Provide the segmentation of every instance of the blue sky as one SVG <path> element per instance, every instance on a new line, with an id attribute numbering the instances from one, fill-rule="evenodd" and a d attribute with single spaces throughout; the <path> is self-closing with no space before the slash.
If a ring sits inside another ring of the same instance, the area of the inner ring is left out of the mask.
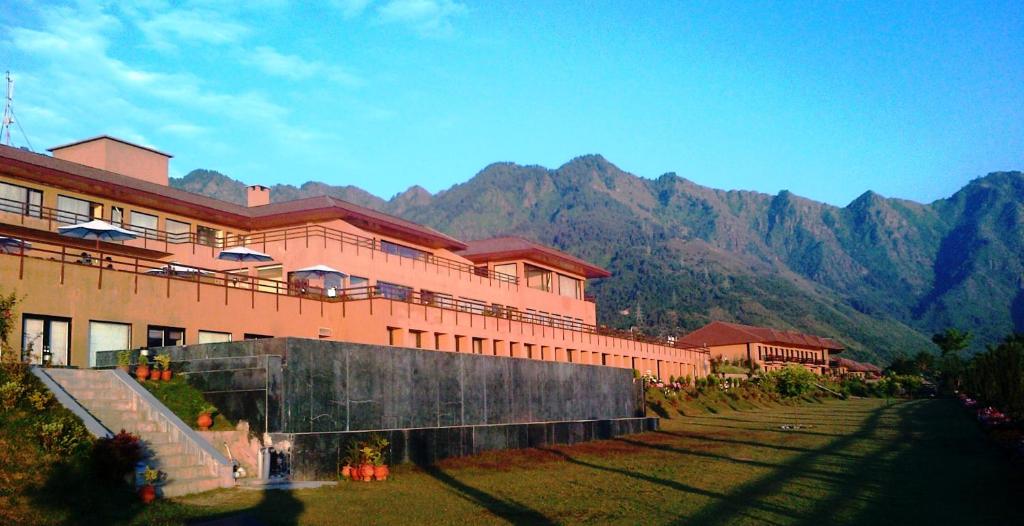
<path id="1" fill-rule="evenodd" d="M 625 170 L 649 178 L 670 171 L 707 186 L 775 193 L 783 189 L 842 206 L 869 188 L 887 196 L 927 201 L 948 195 L 971 179 L 991 171 L 1024 169 L 1024 14 L 1019 2 L 598 2 L 476 2 L 449 0 L 344 0 L 292 3 L 283 0 L 217 1 L 52 2 L 11 0 L 0 3 L 0 68 L 11 69 L 17 81 L 16 112 L 36 151 L 103 132 L 174 153 L 172 176 L 207 167 L 249 183 L 301 183 L 307 180 L 356 185 L 386 198 L 417 183 L 434 193 L 466 180 L 489 163 L 503 161 L 556 167 L 578 155 L 598 152 Z"/>

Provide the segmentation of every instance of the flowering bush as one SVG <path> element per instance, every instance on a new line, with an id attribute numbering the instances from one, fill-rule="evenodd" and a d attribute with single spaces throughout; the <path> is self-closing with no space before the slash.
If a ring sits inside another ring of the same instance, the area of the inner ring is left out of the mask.
<path id="1" fill-rule="evenodd" d="M 44 451 L 61 456 L 68 456 L 88 440 L 88 434 L 81 423 L 69 417 L 63 417 L 52 421 L 38 423 L 36 429 L 36 434 Z"/>
<path id="2" fill-rule="evenodd" d="M 10 361 L 21 361 L 15 359 L 13 353 L 6 352 L 7 344 L 7 339 L 14 325 L 14 310 L 16 306 L 20 301 L 15 292 L 5 295 L 0 295 L 0 358 Z"/>

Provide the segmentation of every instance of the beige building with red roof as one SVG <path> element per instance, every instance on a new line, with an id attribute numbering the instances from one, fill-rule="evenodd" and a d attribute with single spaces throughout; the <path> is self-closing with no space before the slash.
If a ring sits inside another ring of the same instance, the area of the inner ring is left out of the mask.
<path id="1" fill-rule="evenodd" d="M 775 370 L 790 364 L 799 364 L 818 374 L 823 374 L 829 371 L 829 359 L 832 354 L 842 352 L 844 346 L 832 339 L 790 331 L 718 321 L 714 321 L 682 337 L 679 342 L 683 345 L 708 349 L 711 359 L 740 360 L 753 366 L 755 364 L 765 371 Z"/>

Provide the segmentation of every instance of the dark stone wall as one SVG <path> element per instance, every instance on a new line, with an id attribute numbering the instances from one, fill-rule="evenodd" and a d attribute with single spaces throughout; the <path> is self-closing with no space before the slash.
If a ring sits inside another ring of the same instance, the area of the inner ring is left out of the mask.
<path id="1" fill-rule="evenodd" d="M 170 354 L 177 370 L 186 374 L 228 418 L 249 420 L 253 429 L 279 433 L 337 432 L 629 418 L 643 415 L 642 400 L 638 399 L 630 370 L 609 367 L 293 338 L 270 339 L 152 349 L 153 354 Z M 97 363 L 106 364 L 115 353 L 100 353 Z"/>

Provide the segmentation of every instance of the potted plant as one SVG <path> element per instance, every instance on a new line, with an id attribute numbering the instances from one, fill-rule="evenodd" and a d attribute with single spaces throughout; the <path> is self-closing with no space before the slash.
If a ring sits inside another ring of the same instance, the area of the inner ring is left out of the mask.
<path id="1" fill-rule="evenodd" d="M 171 358 L 168 354 L 163 354 L 156 357 L 155 360 L 158 364 L 162 370 L 161 375 L 161 379 L 164 381 L 170 381 L 172 377 L 172 372 L 170 368 Z"/>
<path id="2" fill-rule="evenodd" d="M 375 435 L 370 438 L 377 455 L 373 458 L 374 474 L 375 481 L 386 481 L 389 474 L 389 468 L 385 461 L 385 457 L 390 442 L 382 436 Z"/>
<path id="3" fill-rule="evenodd" d="M 132 351 L 127 349 L 117 352 L 117 367 L 126 373 L 128 373 L 130 368 L 131 359 Z"/>
<path id="4" fill-rule="evenodd" d="M 197 419 L 197 424 L 201 431 L 207 431 L 213 424 L 212 414 L 216 411 L 216 407 L 212 405 L 205 405 L 200 411 L 200 413 Z"/>
<path id="5" fill-rule="evenodd" d="M 150 374 L 149 379 L 153 381 L 159 381 L 161 378 L 161 372 L 159 368 L 159 357 L 154 357 L 154 365 L 150 369 Z"/>
<path id="6" fill-rule="evenodd" d="M 361 455 L 361 464 L 359 468 L 359 475 L 362 481 L 369 482 L 373 480 L 374 472 L 374 463 L 379 455 L 374 446 L 368 442 L 363 442 L 360 449 Z"/>
<path id="7" fill-rule="evenodd" d="M 152 502 L 156 499 L 156 492 L 155 485 L 161 476 L 159 470 L 153 469 L 148 465 L 143 472 L 144 485 L 139 489 L 138 493 L 143 503 L 148 504 Z"/>
<path id="8" fill-rule="evenodd" d="M 341 474 L 344 478 L 352 480 L 357 480 L 361 477 L 358 472 L 361 461 L 361 453 L 360 444 L 354 440 L 348 443 L 345 455 L 343 459 L 343 465 L 341 469 Z"/>
<path id="9" fill-rule="evenodd" d="M 138 362 L 135 373 L 136 377 L 139 382 L 145 381 L 149 376 L 150 372 L 148 364 L 148 358 L 143 355 L 139 355 Z"/>

